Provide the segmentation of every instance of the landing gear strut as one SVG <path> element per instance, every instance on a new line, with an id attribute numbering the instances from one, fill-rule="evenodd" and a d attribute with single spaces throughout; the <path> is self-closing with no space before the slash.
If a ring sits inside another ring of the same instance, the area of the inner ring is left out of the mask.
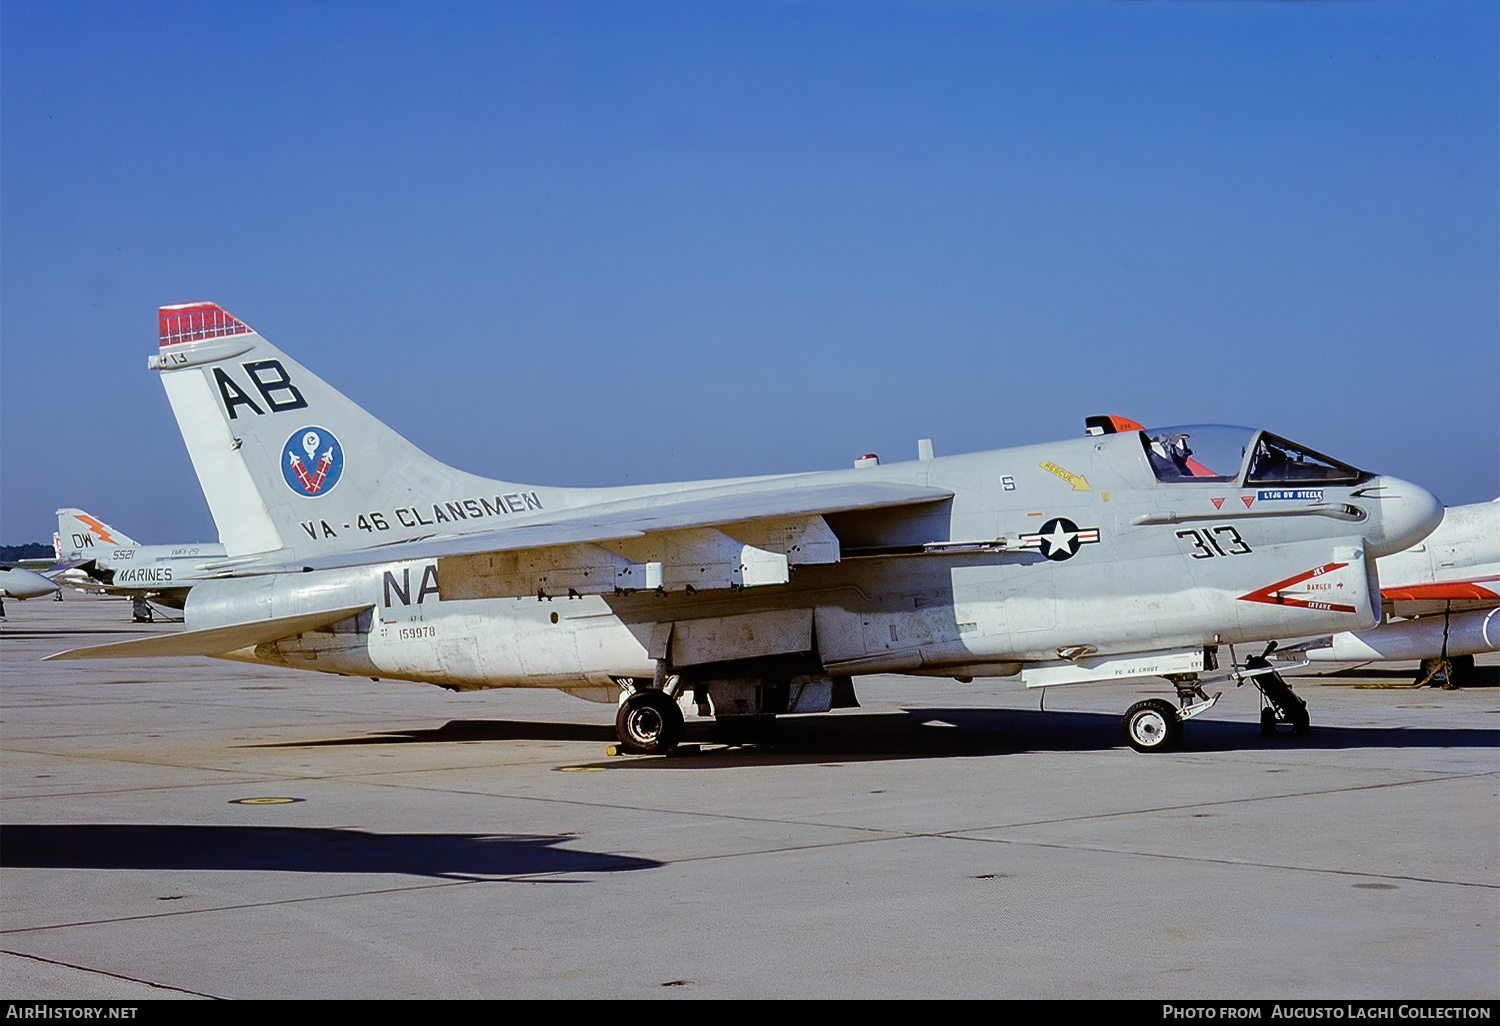
<path id="1" fill-rule="evenodd" d="M 620 703 L 615 722 L 617 736 L 623 751 L 633 754 L 665 754 L 675 748 L 683 739 L 685 728 L 684 717 L 674 698 L 661 689 L 643 688 L 627 694 Z"/>

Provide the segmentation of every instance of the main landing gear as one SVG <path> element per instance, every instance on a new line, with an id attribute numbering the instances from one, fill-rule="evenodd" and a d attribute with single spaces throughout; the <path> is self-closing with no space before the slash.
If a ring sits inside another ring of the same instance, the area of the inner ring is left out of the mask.
<path id="1" fill-rule="evenodd" d="M 1446 659 L 1423 659 L 1413 681 L 1416 687 L 1431 686 L 1451 690 L 1473 685 L 1476 674 L 1474 655 L 1450 656 Z"/>
<path id="2" fill-rule="evenodd" d="M 684 738 L 685 720 L 674 696 L 663 690 L 651 686 L 630 691 L 622 699 L 616 716 L 615 727 L 622 751 L 632 754 L 665 754 L 673 750 Z"/>

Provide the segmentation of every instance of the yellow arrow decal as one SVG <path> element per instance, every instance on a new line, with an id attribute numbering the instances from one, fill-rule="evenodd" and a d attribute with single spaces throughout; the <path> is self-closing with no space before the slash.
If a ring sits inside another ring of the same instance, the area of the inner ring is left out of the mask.
<path id="1" fill-rule="evenodd" d="M 1045 461 L 1039 464 L 1040 468 L 1049 472 L 1069 483 L 1075 491 L 1085 491 L 1090 490 L 1086 478 L 1081 475 L 1076 475 L 1053 463 Z"/>

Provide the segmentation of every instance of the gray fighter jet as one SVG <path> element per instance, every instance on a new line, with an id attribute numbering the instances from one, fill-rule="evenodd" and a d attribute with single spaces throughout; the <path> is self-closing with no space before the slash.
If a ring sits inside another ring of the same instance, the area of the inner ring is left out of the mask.
<path id="1" fill-rule="evenodd" d="M 1420 660 L 1415 683 L 1461 688 L 1476 678 L 1475 655 L 1500 651 L 1500 498 L 1490 502 L 1449 508 L 1438 528 L 1416 546 L 1378 558 L 1384 618 L 1374 629 L 1309 641 L 1282 650 L 1278 655 L 1291 659 L 1345 662 Z"/>
<path id="2" fill-rule="evenodd" d="M 1186 720 L 1213 706 L 1207 686 L 1237 675 L 1254 682 L 1304 732 L 1306 707 L 1262 660 L 1236 667 L 1232 646 L 1369 628 L 1381 617 L 1374 558 L 1415 544 L 1441 520 L 1441 504 L 1420 486 L 1366 472 L 1265 431 L 1213 425 L 1151 429 L 1105 417 L 1083 439 L 942 458 L 922 443 L 917 461 L 885 464 L 871 454 L 843 471 L 583 490 L 484 480 L 433 460 L 218 306 L 199 302 L 160 310 L 160 350 L 149 362 L 160 375 L 227 553 L 186 600 L 186 632 L 69 652 L 51 658 L 201 654 L 345 674 L 423 681 L 458 690 L 530 685 L 617 704 L 616 729 L 625 752 L 666 753 L 683 739 L 684 706 L 726 721 L 856 705 L 852 677 L 872 673 L 1009 677 L 1031 688 L 1158 675 L 1176 684 L 1179 703 L 1147 699 L 1125 713 L 1125 739 L 1142 752 L 1174 747 Z"/>
<path id="3" fill-rule="evenodd" d="M 204 566 L 209 562 L 221 562 L 227 553 L 219 543 L 184 543 L 172 545 L 144 545 L 87 512 L 71 508 L 58 509 L 57 558 L 71 568 L 57 580 L 83 590 L 131 597 L 134 619 L 139 622 L 153 621 L 152 602 L 173 609 L 182 609 L 190 587 L 204 576 Z"/>

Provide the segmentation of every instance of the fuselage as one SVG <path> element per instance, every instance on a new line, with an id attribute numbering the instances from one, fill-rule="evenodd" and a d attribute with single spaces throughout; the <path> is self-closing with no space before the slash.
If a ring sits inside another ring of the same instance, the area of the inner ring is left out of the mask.
<path id="1" fill-rule="evenodd" d="M 1363 473 L 1349 481 L 1252 481 L 1244 463 L 1214 475 L 1174 477 L 1137 432 L 1003 450 L 795 476 L 692 483 L 594 493 L 569 489 L 565 505 L 576 510 L 604 501 L 649 506 L 688 493 L 751 494 L 758 489 L 878 480 L 948 489 L 952 500 L 898 511 L 864 510 L 825 517 L 840 550 L 836 560 L 793 566 L 787 583 L 764 587 L 627 589 L 598 594 L 547 594 L 457 580 L 458 565 L 435 559 L 207 581 L 196 586 L 186 604 L 188 627 L 202 629 L 368 603 L 371 612 L 333 627 L 235 653 L 238 658 L 340 673 L 421 680 L 457 689 L 534 685 L 583 691 L 626 677 L 650 677 L 669 645 L 674 668 L 809 659 L 828 674 L 900 672 L 964 676 L 1016 674 L 1023 664 L 1060 663 L 1091 655 L 1196 649 L 1286 636 L 1289 618 L 1302 636 L 1367 628 L 1380 618 L 1375 557 L 1407 547 L 1432 528 L 1440 511 L 1430 494 L 1404 482 Z M 522 526 L 560 515 L 552 496 L 538 492 L 533 509 L 520 497 L 445 495 L 370 513 L 393 525 L 452 511 L 517 506 L 502 517 Z M 718 529 L 739 538 L 735 524 Z"/>

